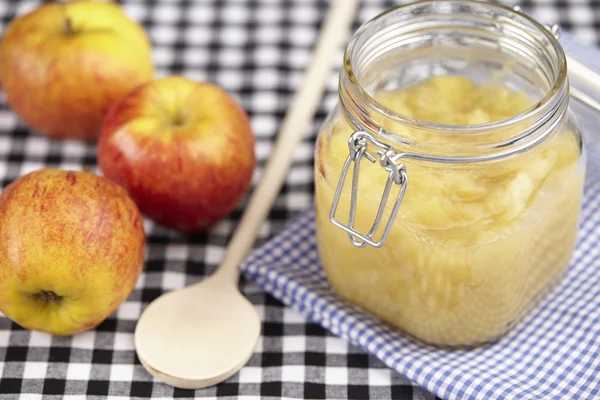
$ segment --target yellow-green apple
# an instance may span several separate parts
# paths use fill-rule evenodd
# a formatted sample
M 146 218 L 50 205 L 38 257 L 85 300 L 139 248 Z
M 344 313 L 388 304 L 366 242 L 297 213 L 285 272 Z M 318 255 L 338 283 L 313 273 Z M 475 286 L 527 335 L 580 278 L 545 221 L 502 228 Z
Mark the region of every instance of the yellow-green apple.
M 95 327 L 113 312 L 128 296 L 133 289 L 143 266 L 145 239 L 141 214 L 124 189 L 107 179 L 89 172 L 43 169 L 25 175 L 11 183 L 0 195 L 0 310 L 9 318 L 25 328 L 61 335 L 68 335 Z
M 54 138 L 93 139 L 97 137 L 104 115 L 112 103 L 137 86 L 150 80 L 154 72 L 149 41 L 143 27 L 127 17 L 117 4 L 100 1 L 74 1 L 63 3 L 48 3 L 10 22 L 0 43 L 0 83 L 10 106 L 19 117 L 34 130 Z
M 246 113 L 227 92 L 215 85 L 196 82 L 180 76 L 171 76 L 138 87 L 116 103 L 107 114 L 98 141 L 98 160 L 103 174 L 126 188 L 143 213 L 162 225 L 188 233 L 198 232 L 209 227 L 234 210 L 249 189 L 255 164 L 254 147 L 255 139 Z

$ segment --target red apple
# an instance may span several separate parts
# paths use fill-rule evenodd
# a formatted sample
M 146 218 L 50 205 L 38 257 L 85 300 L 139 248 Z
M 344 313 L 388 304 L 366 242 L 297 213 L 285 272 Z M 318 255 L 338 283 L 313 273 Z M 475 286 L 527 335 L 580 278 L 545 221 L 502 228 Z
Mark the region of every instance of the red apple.
M 116 103 L 109 112 L 104 122 L 98 142 L 98 160 L 103 174 L 126 188 L 143 213 L 160 224 L 184 232 L 192 233 L 206 229 L 233 211 L 249 189 L 255 164 L 254 147 L 255 140 L 247 115 L 228 93 L 215 85 L 195 82 L 186 78 L 174 76 L 154 81 L 137 88 Z
M 31 12 L 16 18 L 9 24 L 0 43 L 0 83 L 10 106 L 19 117 L 34 130 L 54 138 L 93 139 L 97 137 L 104 115 L 112 103 L 139 85 L 152 79 L 154 69 L 152 61 L 150 44 L 143 27 L 126 16 L 117 3 L 86 1 L 44 4 Z
M 14 181 L 0 194 L 0 310 L 9 318 L 26 328 L 61 335 L 68 335 L 95 327 L 107 317 L 126 299 L 133 289 L 143 266 L 145 239 L 141 214 L 124 189 L 109 180 L 89 172 L 64 171 L 55 169 L 43 169 L 28 174 Z

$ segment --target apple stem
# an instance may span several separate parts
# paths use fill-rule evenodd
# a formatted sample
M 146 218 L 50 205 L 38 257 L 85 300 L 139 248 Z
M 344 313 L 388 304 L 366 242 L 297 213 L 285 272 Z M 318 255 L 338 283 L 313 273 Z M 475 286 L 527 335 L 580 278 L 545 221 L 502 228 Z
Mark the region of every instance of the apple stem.
M 68 35 L 72 35 L 76 32 L 74 32 L 72 20 L 67 15 L 65 21 L 65 26 L 66 34 Z

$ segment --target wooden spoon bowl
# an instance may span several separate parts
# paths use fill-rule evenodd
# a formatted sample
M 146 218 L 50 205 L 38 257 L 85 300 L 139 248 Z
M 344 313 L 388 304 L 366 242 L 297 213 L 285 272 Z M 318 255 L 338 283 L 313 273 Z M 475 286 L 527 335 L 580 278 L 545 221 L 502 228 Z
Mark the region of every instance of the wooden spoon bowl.
M 227 379 L 238 371 L 252 355 L 261 330 L 261 321 L 254 307 L 239 291 L 235 285 L 224 279 L 215 276 L 179 291 L 170 292 L 163 295 L 149 305 L 138 322 L 135 335 L 135 344 L 138 356 L 143 366 L 156 377 L 174 387 L 192 389 L 208 387 Z

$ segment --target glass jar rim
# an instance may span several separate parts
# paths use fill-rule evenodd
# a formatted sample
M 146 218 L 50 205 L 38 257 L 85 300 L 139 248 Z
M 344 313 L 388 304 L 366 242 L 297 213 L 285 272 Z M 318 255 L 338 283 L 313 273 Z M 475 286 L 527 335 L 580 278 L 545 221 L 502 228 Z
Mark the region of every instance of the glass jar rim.
M 343 58 L 343 68 L 344 72 L 358 94 L 364 98 L 375 111 L 392 120 L 418 128 L 444 133 L 479 133 L 491 130 L 507 128 L 522 123 L 528 119 L 533 118 L 543 107 L 556 101 L 558 96 L 563 96 L 561 89 L 567 81 L 567 65 L 565 53 L 559 41 L 549 29 L 535 19 L 508 6 L 480 0 L 420 0 L 393 7 L 379 14 L 362 24 L 353 35 L 345 50 Z M 556 53 L 558 65 L 558 72 L 551 86 L 540 100 L 527 109 L 515 115 L 496 121 L 478 124 L 462 125 L 439 124 L 413 118 L 397 113 L 380 103 L 363 88 L 354 72 L 353 65 L 353 57 L 358 39 L 369 28 L 390 14 L 414 7 L 418 5 L 433 4 L 439 5 L 443 3 L 477 4 L 503 11 L 525 20 L 533 26 L 548 39 Z

